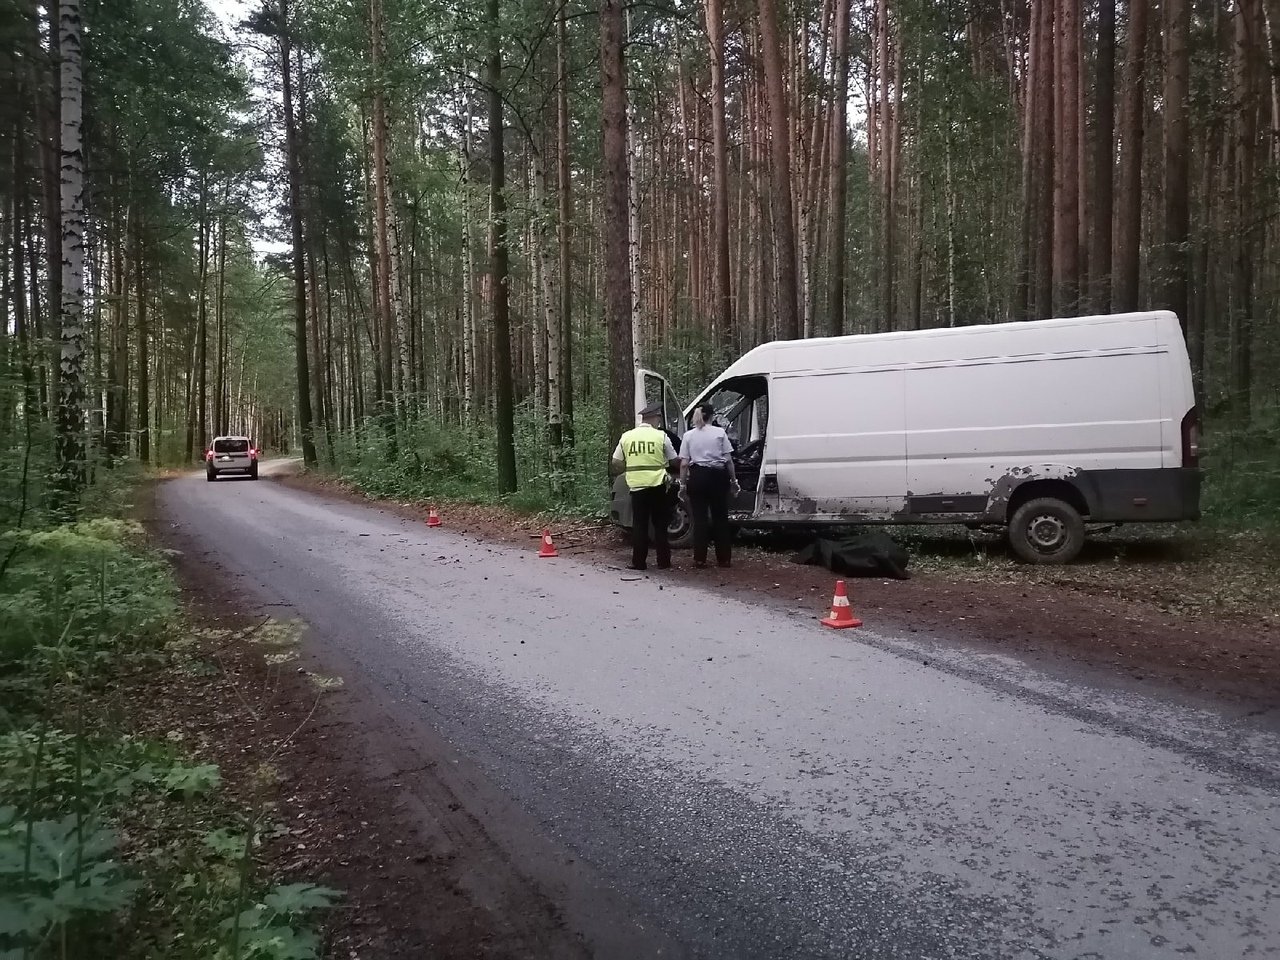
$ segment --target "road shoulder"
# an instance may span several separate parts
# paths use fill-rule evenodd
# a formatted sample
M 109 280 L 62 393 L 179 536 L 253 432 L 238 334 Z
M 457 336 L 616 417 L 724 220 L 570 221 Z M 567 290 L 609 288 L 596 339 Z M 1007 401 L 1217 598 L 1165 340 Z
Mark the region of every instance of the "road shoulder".
M 1107 586 L 1115 566 L 1099 563 L 1088 567 L 1090 575 L 1059 584 L 1031 573 L 1004 580 L 927 570 L 907 580 L 860 579 L 849 582 L 854 609 L 869 627 L 921 644 L 1014 657 L 1031 668 L 1065 676 L 1080 674 L 1088 683 L 1126 688 L 1218 710 L 1236 717 L 1280 720 L 1280 619 L 1220 613 L 1213 610 L 1172 611 Z M 714 593 L 817 619 L 826 614 L 835 577 L 826 570 L 790 563 L 790 554 L 748 548 L 737 550 L 732 570 L 692 570 L 688 556 L 677 554 L 673 579 Z M 480 540 L 537 549 L 544 520 L 500 508 L 451 504 L 441 509 L 448 529 Z M 620 568 L 625 561 L 625 542 L 619 531 L 582 521 L 558 521 L 551 528 L 559 553 L 567 560 Z M 372 504 L 405 518 L 426 522 L 427 505 L 368 497 L 348 485 L 320 475 L 281 471 L 270 479 L 296 489 L 349 502 Z

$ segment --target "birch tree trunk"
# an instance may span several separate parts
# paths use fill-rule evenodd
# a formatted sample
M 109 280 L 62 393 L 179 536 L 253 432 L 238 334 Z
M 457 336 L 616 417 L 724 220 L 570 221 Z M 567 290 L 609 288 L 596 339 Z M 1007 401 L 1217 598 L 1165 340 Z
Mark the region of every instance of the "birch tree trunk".
M 608 429 L 610 438 L 616 437 L 634 425 L 634 358 L 631 333 L 631 307 L 632 295 L 628 251 L 628 178 L 627 149 L 628 135 L 626 74 L 623 52 L 623 19 L 622 0 L 603 0 L 600 12 L 603 163 L 602 215 L 601 232 L 604 247 L 603 258 L 609 381 Z
M 79 0 L 59 0 L 57 39 L 60 63 L 61 130 L 60 135 L 60 196 L 61 246 L 59 395 L 56 450 L 61 511 L 70 512 L 85 478 L 84 403 L 84 277 L 85 243 L 84 183 L 82 137 L 83 93 L 81 63 L 81 14 Z

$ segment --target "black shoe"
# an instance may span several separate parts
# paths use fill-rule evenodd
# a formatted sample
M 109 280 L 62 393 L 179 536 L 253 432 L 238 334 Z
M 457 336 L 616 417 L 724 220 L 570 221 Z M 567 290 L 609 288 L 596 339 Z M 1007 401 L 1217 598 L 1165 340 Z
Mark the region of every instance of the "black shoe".
M 706 569 L 707 565 L 706 561 L 695 561 L 693 565 L 696 569 Z
M 669 561 L 664 563 L 660 562 L 656 564 L 657 569 L 664 570 L 669 570 L 673 567 Z
M 731 568 L 731 561 L 717 561 L 717 567 L 722 569 L 726 569 Z
M 639 571 L 646 571 L 648 566 L 643 564 L 639 565 L 632 563 L 628 565 L 628 569 Z

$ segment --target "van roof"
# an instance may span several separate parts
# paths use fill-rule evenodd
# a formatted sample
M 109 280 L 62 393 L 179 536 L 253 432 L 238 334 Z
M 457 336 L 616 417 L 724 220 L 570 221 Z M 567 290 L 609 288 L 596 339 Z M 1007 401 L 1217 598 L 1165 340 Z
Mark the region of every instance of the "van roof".
M 1113 325 L 1130 325 L 1143 321 L 1164 321 L 1155 325 L 1178 324 L 1176 316 L 1167 310 L 1022 321 L 831 337 L 772 341 L 756 346 L 734 362 L 711 382 L 718 383 L 728 377 L 776 372 L 780 368 L 790 370 L 819 369 L 845 363 L 850 346 L 882 346 L 901 340 L 921 348 L 928 342 L 958 337 L 972 337 L 976 334 L 1009 334 L 1015 340 L 1023 339 L 1018 334 L 1033 331 L 1063 330 L 1084 327 L 1098 328 Z M 786 364 L 780 364 L 779 354 L 786 354 Z M 996 345 L 995 352 L 986 355 L 1001 355 Z

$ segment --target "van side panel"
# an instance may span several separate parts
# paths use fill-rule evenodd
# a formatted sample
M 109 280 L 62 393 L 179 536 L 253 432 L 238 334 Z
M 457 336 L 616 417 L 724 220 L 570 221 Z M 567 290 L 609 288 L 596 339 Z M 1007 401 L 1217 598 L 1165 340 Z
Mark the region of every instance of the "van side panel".
M 1046 466 L 1060 467 L 1063 473 L 1080 469 L 1137 469 L 1162 467 L 1162 434 L 1157 373 L 1162 356 L 1150 349 L 1141 352 L 1028 359 L 1002 359 L 913 369 L 907 372 L 907 408 L 908 489 L 913 497 L 991 493 L 1004 476 L 1030 469 L 1043 473 Z
M 772 377 L 765 474 L 777 477 L 777 497 L 766 495 L 766 511 L 787 515 L 813 515 L 815 519 L 853 515 L 893 513 L 904 509 L 906 485 L 906 450 L 904 428 L 904 370 Z

